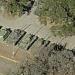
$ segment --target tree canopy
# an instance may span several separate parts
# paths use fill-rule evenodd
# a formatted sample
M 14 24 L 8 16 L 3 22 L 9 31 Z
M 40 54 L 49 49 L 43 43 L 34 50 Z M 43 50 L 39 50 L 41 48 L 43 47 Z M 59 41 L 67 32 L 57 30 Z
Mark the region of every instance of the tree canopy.
M 0 6 L 3 6 L 6 12 L 7 12 L 13 15 L 20 15 L 24 12 L 23 9 L 25 9 L 25 6 L 28 0 L 0 0 Z
M 35 13 L 41 18 L 45 18 L 44 22 L 45 21 L 44 23 L 47 24 L 45 20 L 47 20 L 46 16 L 47 17 L 50 18 L 52 24 L 54 21 L 56 25 L 58 22 L 60 24 L 60 28 L 58 26 L 58 30 L 59 29 L 62 29 L 58 31 L 60 31 L 64 34 L 67 34 L 68 32 L 68 35 L 71 35 L 72 31 L 74 35 L 75 31 L 74 32 L 75 29 L 72 27 L 75 27 L 75 0 L 39 0 L 37 9 Z M 52 27 L 52 31 L 53 29 L 54 28 L 55 31 L 57 29 L 57 26 L 55 27 Z M 64 32 L 63 33 L 63 29 L 64 27 L 66 31 Z M 62 23 L 63 25 L 61 28 Z
M 53 45 L 49 45 L 51 46 L 47 48 L 45 47 L 41 47 L 40 49 L 40 47 L 37 49 L 32 49 L 30 53 L 30 56 L 29 54 L 27 55 L 26 56 L 22 62 L 21 63 L 18 69 L 18 71 L 10 74 L 8 75 L 75 75 L 75 61 L 73 60 L 74 54 L 71 50 L 66 50 L 68 49 L 62 48 L 61 50 L 56 48 L 56 45 L 55 44 L 51 44 Z

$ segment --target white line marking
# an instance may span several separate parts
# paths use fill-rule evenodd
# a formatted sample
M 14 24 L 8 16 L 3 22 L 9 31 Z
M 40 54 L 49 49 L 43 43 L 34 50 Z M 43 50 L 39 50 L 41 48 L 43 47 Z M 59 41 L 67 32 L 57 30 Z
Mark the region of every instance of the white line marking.
M 9 60 L 15 63 L 18 63 L 18 61 L 5 57 L 1 55 L 0 56 L 0 57 L 4 59 Z

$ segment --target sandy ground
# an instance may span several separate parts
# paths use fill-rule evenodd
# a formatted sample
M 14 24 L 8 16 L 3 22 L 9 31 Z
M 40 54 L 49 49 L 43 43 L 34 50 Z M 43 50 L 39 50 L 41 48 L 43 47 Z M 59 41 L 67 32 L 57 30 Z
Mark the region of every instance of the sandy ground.
M 2 75 L 2 74 L 5 75 L 11 71 L 15 71 L 17 67 L 17 64 L 7 60 L 0 58 L 0 73 L 2 73 L 0 75 Z
M 24 51 L 19 49 L 16 47 L 2 43 L 0 43 L 0 58 L 4 58 L 3 59 L 9 60 L 15 63 L 19 63 L 22 59 L 24 56 L 25 51 L 24 53 Z M 14 55 L 13 53 L 14 51 Z
M 4 43 L 0 43 L 0 73 L 5 74 L 6 74 L 11 71 L 15 71 L 17 69 L 17 65 L 19 65 L 25 57 L 27 53 L 23 50 L 21 50 L 16 47 L 9 45 L 8 45 Z M 15 54 L 14 56 L 13 54 L 13 50 Z M 29 55 L 28 54 L 28 56 L 29 56 Z
M 30 55 L 32 54 L 28 51 L 26 51 L 19 49 L 16 47 L 9 45 L 8 45 L 5 43 L 0 43 L 0 73 L 6 75 L 6 74 L 12 72 L 10 71 L 14 72 L 18 69 L 18 65 L 22 63 L 21 62 L 26 58 L 29 59 L 33 59 L 33 55 Z M 15 55 L 13 55 L 13 50 L 15 53 Z

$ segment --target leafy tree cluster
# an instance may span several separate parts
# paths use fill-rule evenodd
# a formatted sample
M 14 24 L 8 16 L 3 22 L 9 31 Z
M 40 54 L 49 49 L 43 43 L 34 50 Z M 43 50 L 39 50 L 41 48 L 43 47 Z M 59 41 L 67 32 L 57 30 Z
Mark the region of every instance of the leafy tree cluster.
M 60 28 L 57 29 L 61 29 L 59 31 L 63 32 L 63 34 L 65 34 L 65 35 L 70 32 L 70 35 L 72 31 L 73 33 L 74 35 L 75 31 L 75 28 L 72 27 L 75 27 L 75 0 L 39 0 L 37 9 L 36 10 L 35 14 L 36 14 L 42 19 L 44 19 L 44 23 L 47 24 L 46 20 L 47 22 L 47 17 L 50 18 L 52 24 L 54 21 L 56 25 L 58 22 L 60 24 Z M 65 29 L 65 31 L 64 33 L 63 31 L 63 27 L 67 27 Z M 55 27 L 52 27 L 52 31 L 53 29 Z M 62 28 L 61 25 L 61 24 L 63 24 Z M 66 31 L 68 32 L 66 33 L 65 33 Z M 70 28 L 71 26 L 71 30 Z M 54 30 L 56 30 L 55 28 Z M 70 29 L 71 31 L 69 31 Z
M 57 48 L 61 46 L 60 45 L 52 44 L 53 45 L 49 45 L 51 46 L 47 48 L 45 47 L 43 47 L 36 49 L 31 50 L 30 56 L 31 54 L 30 58 L 29 55 L 25 57 L 25 58 L 21 63 L 19 68 L 18 71 L 13 74 L 13 73 L 9 75 L 75 75 L 75 60 L 74 62 L 73 58 L 75 55 L 75 50 L 68 50 L 63 47 L 61 49 Z
M 20 15 L 24 12 L 25 6 L 28 0 L 0 0 L 0 5 L 3 6 L 5 10 L 9 13 L 13 15 Z

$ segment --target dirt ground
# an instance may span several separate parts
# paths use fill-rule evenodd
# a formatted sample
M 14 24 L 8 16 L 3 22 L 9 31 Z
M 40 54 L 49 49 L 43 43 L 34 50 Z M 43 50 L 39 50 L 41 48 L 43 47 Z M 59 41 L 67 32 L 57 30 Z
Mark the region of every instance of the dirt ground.
M 10 60 L 17 63 L 20 62 L 23 57 L 24 53 L 24 51 L 19 49 L 20 48 L 14 47 L 14 46 L 2 43 L 0 43 L 0 57 L 5 59 Z M 13 53 L 14 51 L 14 55 Z
M 6 73 L 5 74 L 9 72 L 10 70 L 14 71 L 15 69 L 16 67 L 17 69 L 17 65 L 20 64 L 20 63 L 23 59 L 25 55 L 25 51 L 21 50 L 16 47 L 3 43 L 0 43 L 0 73 L 4 73 L 2 74 Z M 13 50 L 15 53 L 15 55 L 13 55 Z

